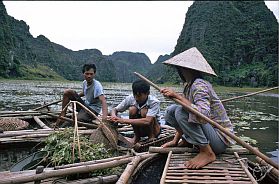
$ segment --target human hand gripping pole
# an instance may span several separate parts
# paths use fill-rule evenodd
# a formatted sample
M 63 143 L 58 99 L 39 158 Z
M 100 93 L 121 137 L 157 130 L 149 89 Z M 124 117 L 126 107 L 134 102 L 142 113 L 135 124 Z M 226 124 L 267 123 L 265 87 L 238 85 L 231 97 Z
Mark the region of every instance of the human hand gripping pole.
M 242 140 L 238 137 L 232 133 L 227 130 L 223 127 L 217 123 L 201 113 L 193 108 L 191 106 L 184 103 L 180 100 L 175 98 L 169 98 L 171 99 L 177 103 L 181 105 L 190 112 L 194 114 L 198 117 L 204 120 L 209 123 L 213 126 L 217 128 L 225 134 L 247 149 L 252 153 L 258 156 L 268 163 L 272 166 L 278 169 L 278 165 L 265 155 L 258 150 Z M 148 83 L 156 89 L 160 91 L 161 91 L 160 87 L 155 84 L 140 74 L 136 72 L 133 73 L 143 80 Z

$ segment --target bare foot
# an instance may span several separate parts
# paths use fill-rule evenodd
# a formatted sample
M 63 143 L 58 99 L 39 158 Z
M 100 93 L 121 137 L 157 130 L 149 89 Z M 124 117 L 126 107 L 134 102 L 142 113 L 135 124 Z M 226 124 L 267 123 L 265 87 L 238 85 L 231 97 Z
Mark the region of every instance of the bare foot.
M 171 141 L 170 141 L 160 146 L 164 148 L 170 147 L 174 147 L 177 146 L 177 142 L 173 140 Z
M 200 148 L 200 153 L 192 159 L 190 160 L 185 162 L 185 166 L 189 169 L 198 169 L 216 160 L 216 158 L 215 153 L 214 153 L 209 145 L 201 147 Z

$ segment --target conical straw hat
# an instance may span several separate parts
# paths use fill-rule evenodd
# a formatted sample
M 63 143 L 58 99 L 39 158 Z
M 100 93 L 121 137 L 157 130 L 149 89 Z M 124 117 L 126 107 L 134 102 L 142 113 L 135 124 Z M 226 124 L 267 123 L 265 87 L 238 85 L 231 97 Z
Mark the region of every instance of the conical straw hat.
M 193 47 L 163 62 L 165 64 L 169 65 L 173 65 L 187 68 L 192 69 L 216 76 L 217 76 L 214 71 L 208 63 L 203 56 L 198 50 L 196 47 Z

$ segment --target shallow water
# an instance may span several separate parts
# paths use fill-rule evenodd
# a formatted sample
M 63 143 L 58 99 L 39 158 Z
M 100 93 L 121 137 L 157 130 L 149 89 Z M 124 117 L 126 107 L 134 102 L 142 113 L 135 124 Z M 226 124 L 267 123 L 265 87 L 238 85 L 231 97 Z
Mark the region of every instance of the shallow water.
M 224 103 L 228 113 L 234 125 L 237 135 L 250 144 L 259 148 L 261 152 L 265 153 L 275 151 L 278 149 L 278 123 L 279 119 L 278 114 L 278 95 L 258 95 L 244 98 Z M 61 99 L 64 89 L 71 88 L 81 92 L 81 82 L 62 82 L 46 81 L 42 82 L 38 81 L 25 81 L 16 80 L 12 81 L 0 81 L 0 111 L 15 110 L 28 110 L 43 105 L 44 102 L 49 103 Z M 107 102 L 110 107 L 117 105 L 123 98 L 131 93 L 131 84 L 109 83 L 102 83 L 106 94 Z M 151 94 L 156 95 L 161 102 L 161 113 L 163 118 L 164 109 L 173 102 L 169 99 L 165 99 L 161 94 L 151 87 Z M 243 95 L 243 93 L 224 93 L 216 91 L 220 98 L 220 99 L 224 99 L 236 96 Z M 60 105 L 52 106 L 53 110 L 60 110 Z M 177 91 L 181 91 L 183 88 L 173 88 Z

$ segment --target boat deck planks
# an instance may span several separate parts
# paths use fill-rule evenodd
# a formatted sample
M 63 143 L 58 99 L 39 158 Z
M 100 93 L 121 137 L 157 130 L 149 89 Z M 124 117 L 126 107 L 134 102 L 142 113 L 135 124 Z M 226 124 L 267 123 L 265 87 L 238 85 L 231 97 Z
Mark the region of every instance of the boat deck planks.
M 196 153 L 190 153 L 188 152 L 180 154 L 175 154 L 170 151 L 161 180 L 161 184 L 168 183 L 185 183 L 210 184 L 214 183 L 219 184 L 226 184 L 230 183 L 235 184 L 252 184 L 257 183 L 245 166 L 243 160 L 239 158 L 238 154 L 235 151 L 234 154 L 224 154 L 218 155 L 215 161 L 200 169 L 187 169 L 184 165 L 185 161 L 190 160 L 198 154 Z

